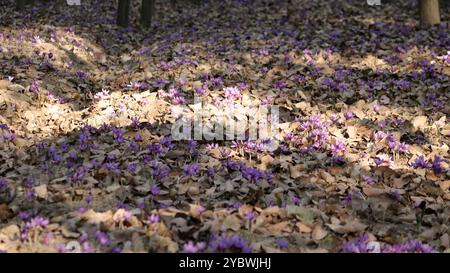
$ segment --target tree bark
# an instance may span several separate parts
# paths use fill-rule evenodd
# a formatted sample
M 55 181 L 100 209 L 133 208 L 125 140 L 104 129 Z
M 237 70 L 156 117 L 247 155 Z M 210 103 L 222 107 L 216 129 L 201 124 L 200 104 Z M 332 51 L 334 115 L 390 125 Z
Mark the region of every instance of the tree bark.
M 427 26 L 437 24 L 441 23 L 440 22 L 439 1 L 440 0 L 419 0 L 420 2 L 420 20 L 421 24 Z
M 148 28 L 151 26 L 152 18 L 154 13 L 155 5 L 155 0 L 142 0 L 141 11 L 141 19 L 140 21 L 142 26 L 146 28 Z
M 118 6 L 117 17 L 117 24 L 122 27 L 128 27 L 129 23 L 130 2 L 130 1 L 131 0 L 119 0 Z
M 16 9 L 19 10 L 23 10 L 25 7 L 25 3 L 26 5 L 27 0 L 16 0 Z
M 293 5 L 292 0 L 288 0 L 287 9 L 287 15 L 286 13 L 287 21 L 289 22 L 291 21 L 294 14 L 294 9 Z

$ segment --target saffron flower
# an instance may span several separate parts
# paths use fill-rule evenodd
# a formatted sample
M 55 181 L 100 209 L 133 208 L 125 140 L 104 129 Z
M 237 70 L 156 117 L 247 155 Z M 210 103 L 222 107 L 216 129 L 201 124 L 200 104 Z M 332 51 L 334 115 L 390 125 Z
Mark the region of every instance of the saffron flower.
M 0 178 L 0 192 L 2 192 L 6 190 L 8 186 L 8 182 L 3 178 Z
M 333 156 L 338 156 L 345 152 L 346 151 L 346 147 L 344 142 L 338 139 L 336 139 L 335 143 L 331 145 L 331 149 Z
M 158 186 L 154 185 L 153 185 L 150 190 L 150 194 L 153 196 L 155 196 L 159 195 L 161 190 L 160 189 Z
M 193 164 L 188 164 L 184 166 L 183 171 L 184 169 L 184 174 L 189 177 L 196 176 L 200 170 L 200 165 L 197 163 L 191 163 Z
M 423 155 L 420 155 L 420 156 L 416 158 L 412 165 L 413 168 L 416 169 L 421 168 L 425 169 L 429 168 L 430 164 L 425 158 Z
M 441 163 L 443 162 L 442 158 L 438 155 L 435 155 L 434 160 L 433 160 L 431 168 L 432 168 L 434 173 L 437 174 L 438 174 L 442 173 L 443 169 L 442 171 Z
M 153 215 L 150 215 L 147 219 L 149 223 L 156 223 L 160 221 L 160 219 L 159 215 L 155 214 L 151 214 Z
M 276 240 L 276 244 L 278 248 L 283 249 L 288 248 L 289 244 L 288 240 L 284 238 L 280 238 Z
M 242 96 L 240 90 L 236 87 L 226 87 L 225 89 L 224 87 L 225 97 L 228 99 L 232 99 L 232 100 L 241 98 Z
M 350 119 L 354 118 L 355 114 L 353 112 L 349 111 L 345 113 L 344 114 L 345 119 L 349 120 Z
M 183 246 L 183 251 L 186 253 L 196 253 L 205 249 L 206 245 L 206 243 L 202 242 L 194 243 L 191 241 L 190 241 Z
M 253 251 L 252 250 L 248 243 L 242 238 L 237 235 L 227 236 L 226 234 L 220 235 L 222 236 L 213 235 L 211 241 L 210 239 L 209 245 L 214 252 L 229 252 L 233 253 L 234 252 L 251 253 Z
M 97 241 L 98 241 L 101 246 L 106 246 L 110 244 L 111 242 L 111 240 L 109 236 L 105 233 L 98 231 L 95 233 L 95 237 Z

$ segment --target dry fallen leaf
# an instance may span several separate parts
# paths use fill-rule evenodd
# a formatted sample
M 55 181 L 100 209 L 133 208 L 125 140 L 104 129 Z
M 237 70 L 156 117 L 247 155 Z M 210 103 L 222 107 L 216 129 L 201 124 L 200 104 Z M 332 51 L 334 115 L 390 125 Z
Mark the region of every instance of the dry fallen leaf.
M 356 233 L 363 232 L 367 227 L 368 226 L 362 223 L 357 219 L 353 219 L 343 224 L 327 224 L 328 227 L 335 232 L 340 233 L 338 234 L 352 233 Z

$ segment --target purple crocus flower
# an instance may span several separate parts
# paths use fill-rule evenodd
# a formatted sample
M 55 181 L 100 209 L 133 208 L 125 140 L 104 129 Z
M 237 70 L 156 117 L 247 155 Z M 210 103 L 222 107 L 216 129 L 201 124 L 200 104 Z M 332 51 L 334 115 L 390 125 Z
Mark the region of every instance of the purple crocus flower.
M 24 179 L 22 183 L 22 184 L 25 188 L 29 188 L 33 187 L 34 182 L 33 178 L 29 177 L 25 179 Z
M 337 156 L 346 151 L 346 147 L 344 142 L 338 139 L 337 139 L 334 144 L 331 145 L 331 149 L 333 156 Z
M 127 169 L 129 172 L 134 174 L 136 172 L 138 165 L 137 163 L 130 163 L 127 165 Z
M 374 137 L 375 141 L 380 141 L 386 137 L 386 133 L 385 133 L 382 131 L 378 131 L 374 133 Z
M 156 223 L 160 221 L 160 219 L 159 215 L 155 214 L 153 214 L 149 216 L 147 220 L 148 220 L 148 222 L 152 223 Z
M 211 248 L 214 252 L 234 252 L 239 251 L 237 252 L 249 253 L 253 251 L 246 241 L 237 235 L 227 236 L 226 234 L 220 235 L 222 236 L 213 235 L 209 243 L 209 244 Z
M 353 195 L 353 193 L 351 192 L 349 193 L 344 197 L 341 199 L 341 203 L 346 206 L 350 205 L 352 201 Z
M 197 163 L 191 163 L 193 164 L 188 164 L 184 166 L 183 170 L 185 175 L 188 176 L 193 177 L 191 176 L 196 176 L 200 170 L 200 165 Z
M 434 173 L 437 174 L 438 174 L 442 173 L 443 169 L 442 171 L 441 163 L 443 162 L 442 158 L 438 155 L 435 155 L 434 160 L 433 160 L 431 168 L 432 168 Z
M 254 220 L 256 217 L 256 213 L 254 211 L 250 211 L 245 214 L 245 219 L 249 220 L 250 221 Z
M 92 203 L 93 200 L 93 196 L 90 194 L 86 196 L 85 200 L 88 204 Z
M 0 178 L 0 192 L 2 192 L 6 190 L 8 186 L 8 182 L 3 178 Z
M 291 200 L 293 204 L 298 206 L 298 204 L 299 206 L 301 202 L 301 198 L 297 196 L 293 196 L 291 199 Z
M 224 87 L 225 97 L 228 99 L 238 99 L 242 97 L 240 90 L 236 87 L 226 87 L 225 89 Z
M 207 91 L 207 88 L 204 86 L 200 86 L 202 87 L 197 87 L 195 90 L 196 94 L 200 96 L 202 96 L 206 95 Z
M 345 113 L 344 112 L 344 117 L 348 120 L 354 118 L 355 114 L 353 112 L 349 111 Z
M 86 241 L 82 243 L 82 247 L 83 253 L 90 253 L 94 252 L 94 249 L 88 241 Z
M 153 196 L 155 196 L 159 195 L 161 190 L 160 189 L 158 186 L 154 185 L 153 185 L 150 190 L 150 194 Z
M 199 153 L 197 149 L 198 144 L 197 141 L 193 140 L 189 140 L 187 145 L 189 153 L 193 156 L 198 156 Z
M 356 240 L 352 241 L 346 242 L 343 247 L 343 252 L 346 253 L 367 253 L 368 251 L 368 247 L 369 239 L 367 235 L 360 235 Z
M 116 174 L 120 174 L 119 164 L 118 163 L 110 162 L 106 162 L 108 163 L 104 163 L 103 166 L 105 168 Z
M 160 140 L 160 144 L 169 149 L 173 149 L 175 146 L 176 145 L 172 144 L 172 139 L 170 137 L 166 136 L 164 137 Z
M 208 167 L 207 172 L 207 176 L 210 177 L 214 177 L 215 173 L 215 171 L 213 167 Z
M 382 248 L 382 252 L 387 253 L 431 253 L 436 252 L 432 247 L 417 240 L 412 240 L 404 243 L 391 245 L 387 245 Z
M 276 240 L 276 244 L 278 248 L 283 249 L 288 248 L 289 244 L 288 240 L 284 238 L 280 238 Z
M 30 87 L 30 91 L 36 94 L 39 93 L 40 89 L 39 89 L 41 82 L 35 79 L 34 78 Z
M 362 178 L 364 182 L 368 185 L 374 185 L 376 182 L 374 178 L 370 176 L 363 175 Z
M 413 168 L 415 169 L 422 168 L 427 169 L 429 167 L 429 163 L 422 154 L 420 156 L 416 158 L 416 159 L 412 165 Z
M 97 231 L 95 234 L 96 239 L 99 243 L 102 246 L 106 246 L 110 244 L 111 243 L 111 239 L 110 238 L 107 234 L 100 231 Z
M 81 71 L 77 71 L 76 74 L 79 79 L 85 79 L 87 75 L 85 72 Z
M 202 250 L 206 247 L 206 243 L 202 242 L 194 243 L 191 241 L 188 242 L 188 243 L 183 246 L 183 251 L 187 253 L 196 253 Z

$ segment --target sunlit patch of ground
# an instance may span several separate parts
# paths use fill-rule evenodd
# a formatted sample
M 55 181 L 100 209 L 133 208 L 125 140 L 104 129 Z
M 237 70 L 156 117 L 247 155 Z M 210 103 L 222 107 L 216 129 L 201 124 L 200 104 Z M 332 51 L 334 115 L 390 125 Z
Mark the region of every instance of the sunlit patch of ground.
M 21 14 L 14 11 L 12 1 L 4 8 L 8 11 L 0 28 L 0 250 L 10 252 L 40 251 L 133 252 L 147 251 L 324 252 L 366 250 L 369 241 L 386 251 L 425 252 L 431 250 L 448 251 L 450 234 L 446 225 L 449 220 L 449 104 L 450 38 L 446 24 L 425 31 L 416 26 L 413 0 L 372 8 L 359 1 L 296 1 L 301 10 L 290 21 L 285 18 L 286 7 L 283 1 L 209 1 L 199 6 L 189 4 L 177 13 L 167 5 L 159 4 L 154 26 L 148 31 L 132 28 L 125 30 L 114 26 L 114 3 L 83 1 L 84 6 L 72 9 L 59 4 L 38 4 Z M 180 118 L 194 118 L 194 96 L 199 96 L 203 104 L 212 106 L 203 121 L 208 122 L 229 104 L 277 105 L 280 111 L 279 149 L 267 151 L 264 141 L 174 141 L 170 138 L 172 126 Z M 187 106 L 183 117 L 173 112 L 174 106 Z M 448 6 L 443 5 L 443 20 L 448 22 Z M 248 110 L 236 114 L 241 118 L 249 118 Z M 248 124 L 242 123 L 242 131 L 249 132 Z

